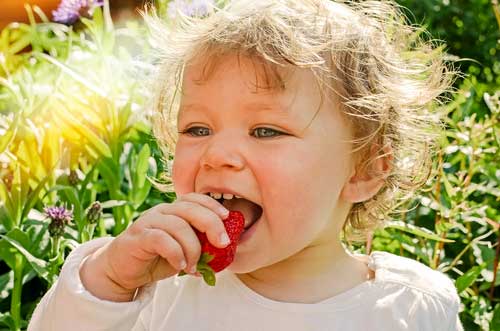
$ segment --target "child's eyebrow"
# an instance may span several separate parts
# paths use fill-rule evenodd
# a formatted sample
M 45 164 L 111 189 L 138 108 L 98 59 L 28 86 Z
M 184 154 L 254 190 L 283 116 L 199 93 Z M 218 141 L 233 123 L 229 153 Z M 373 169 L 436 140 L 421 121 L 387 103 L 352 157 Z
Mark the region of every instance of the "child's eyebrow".
M 244 105 L 243 108 L 245 110 L 259 113 L 266 112 L 271 112 L 281 116 L 289 116 L 289 109 L 278 104 L 274 103 L 255 102 L 251 102 Z M 182 113 L 199 111 L 206 112 L 211 112 L 210 108 L 202 104 L 198 103 L 192 103 L 186 104 L 180 106 L 179 112 L 184 112 Z

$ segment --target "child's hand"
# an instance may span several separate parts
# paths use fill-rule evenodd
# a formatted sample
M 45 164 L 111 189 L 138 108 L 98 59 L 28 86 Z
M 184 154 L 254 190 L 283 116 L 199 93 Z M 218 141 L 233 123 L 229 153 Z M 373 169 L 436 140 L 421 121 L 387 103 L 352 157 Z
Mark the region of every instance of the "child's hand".
M 132 301 L 136 289 L 152 282 L 172 276 L 183 270 L 190 274 L 194 272 L 201 253 L 200 243 L 192 227 L 206 233 L 209 240 L 214 246 L 224 248 L 230 241 L 223 242 L 223 236 L 227 234 L 222 221 L 229 214 L 220 203 L 207 195 L 196 193 L 190 193 L 180 197 L 173 204 L 160 204 L 148 210 L 125 231 L 108 244 L 104 246 L 88 257 L 80 270 L 80 275 L 83 283 L 87 290 L 99 298 L 114 301 Z

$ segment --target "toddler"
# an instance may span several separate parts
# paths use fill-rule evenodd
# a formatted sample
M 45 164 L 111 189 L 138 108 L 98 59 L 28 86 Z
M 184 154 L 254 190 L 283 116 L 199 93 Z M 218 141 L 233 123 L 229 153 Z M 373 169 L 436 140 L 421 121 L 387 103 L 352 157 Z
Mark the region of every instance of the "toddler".
M 324 0 L 237 0 L 202 17 L 180 16 L 168 27 L 152 14 L 146 16 L 162 55 L 157 83 L 155 133 L 167 156 L 174 155 L 170 178 L 178 200 L 156 206 L 145 212 L 117 238 L 99 238 L 81 245 L 69 255 L 58 280 L 37 306 L 27 330 L 211 330 L 249 330 L 452 331 L 463 330 L 458 317 L 459 299 L 452 282 L 446 276 L 416 261 L 377 250 L 366 255 L 348 253 L 342 240 L 361 240 L 382 224 L 397 201 L 407 196 L 428 179 L 429 151 L 440 123 L 429 109 L 438 96 L 450 86 L 451 73 L 443 63 L 443 55 L 418 38 L 416 30 L 408 26 L 396 5 L 387 1 L 335 2 Z M 207 286 L 196 267 L 201 255 L 201 245 L 195 230 L 205 234 L 212 245 L 222 249 L 230 243 L 223 222 L 230 210 L 242 212 L 245 230 L 239 239 L 233 263 L 216 275 L 216 286 Z

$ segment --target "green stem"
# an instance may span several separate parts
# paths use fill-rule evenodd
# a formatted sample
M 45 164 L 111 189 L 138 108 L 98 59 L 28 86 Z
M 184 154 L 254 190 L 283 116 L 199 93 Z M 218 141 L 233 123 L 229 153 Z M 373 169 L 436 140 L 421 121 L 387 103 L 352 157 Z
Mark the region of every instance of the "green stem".
M 14 277 L 14 282 L 11 299 L 11 317 L 13 318 L 15 327 L 15 331 L 20 331 L 21 317 L 21 303 L 22 283 L 24 264 L 24 260 L 22 254 L 15 254 Z
M 492 0 L 491 2 L 492 4 L 494 13 L 498 24 L 500 30 L 500 10 L 498 2 L 498 0 Z
M 498 269 L 500 257 L 500 231 L 498 231 L 497 236 L 497 244 L 494 261 L 493 266 L 493 279 L 490 287 L 489 296 L 489 297 L 492 302 L 494 293 L 496 281 Z
M 60 236 L 56 236 L 51 238 L 52 242 L 51 261 L 50 271 L 51 275 L 51 279 L 55 279 L 54 278 L 53 276 L 57 274 L 57 269 L 58 265 L 57 258 L 59 254 L 60 246 Z
M 59 249 L 60 245 L 60 237 L 58 236 L 56 236 L 52 238 L 52 248 L 51 257 L 54 258 L 58 256 Z
M 107 32 L 113 30 L 113 23 L 110 9 L 109 0 L 105 0 L 103 6 L 103 12 L 105 24 L 105 28 Z
M 107 234 L 106 230 L 105 223 L 104 219 L 101 217 L 98 222 L 99 226 L 98 228 L 99 230 L 99 237 L 105 237 Z

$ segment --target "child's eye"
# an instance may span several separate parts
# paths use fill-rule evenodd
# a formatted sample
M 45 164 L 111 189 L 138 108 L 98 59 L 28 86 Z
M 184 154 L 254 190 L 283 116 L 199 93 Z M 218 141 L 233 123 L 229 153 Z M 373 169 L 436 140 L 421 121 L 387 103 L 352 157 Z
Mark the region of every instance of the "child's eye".
M 208 128 L 203 127 L 192 127 L 178 133 L 185 134 L 195 137 L 204 136 L 209 135 L 210 131 Z
M 286 134 L 280 131 L 265 127 L 262 127 L 254 129 L 249 133 L 257 138 L 270 138 Z M 195 126 L 197 127 L 192 127 L 178 133 L 182 134 L 186 134 L 193 137 L 197 137 L 206 136 L 210 134 L 210 129 L 205 127 L 201 127 Z
M 261 128 L 257 128 L 252 131 L 251 134 L 256 134 L 254 135 L 258 138 L 270 138 L 281 135 L 282 135 L 286 134 L 280 131 L 265 127 L 259 127 Z

